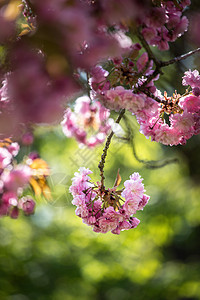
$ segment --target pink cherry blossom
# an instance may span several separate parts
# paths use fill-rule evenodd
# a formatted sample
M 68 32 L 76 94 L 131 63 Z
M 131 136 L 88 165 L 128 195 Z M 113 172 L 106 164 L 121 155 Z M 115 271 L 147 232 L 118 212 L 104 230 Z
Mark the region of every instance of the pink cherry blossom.
M 125 181 L 124 186 L 126 187 L 120 192 L 120 198 L 116 191 L 116 187 L 109 189 L 102 188 L 100 183 L 93 183 L 88 175 L 92 173 L 89 169 L 81 168 L 80 167 L 79 172 L 75 173 L 75 176 L 72 180 L 72 184 L 69 190 L 73 196 L 72 204 L 77 206 L 75 214 L 82 218 L 83 222 L 94 229 L 92 230 L 99 233 L 106 233 L 110 231 L 114 234 L 118 234 L 122 231 L 137 227 L 139 220 L 131 216 L 139 210 L 142 210 L 150 198 L 144 192 L 144 186 L 142 183 L 142 179 L 139 173 L 134 173 L 130 176 L 130 180 Z M 121 197 L 124 197 L 124 201 Z
M 189 70 L 190 71 L 186 71 L 183 77 L 182 84 L 185 85 L 190 85 L 192 88 L 200 85 L 200 76 L 198 71 L 196 70 L 193 71 Z
M 0 169 L 4 168 L 10 164 L 12 157 L 11 153 L 5 148 L 1 147 L 0 148 Z
M 74 112 L 69 108 L 65 111 L 64 119 L 61 124 L 63 129 L 64 134 L 68 137 L 75 137 L 79 143 L 84 144 L 91 148 L 97 145 L 102 143 L 105 139 L 107 134 L 111 128 L 109 122 L 109 110 L 105 108 L 97 101 L 91 102 L 91 100 L 88 96 L 84 96 L 78 98 L 75 103 Z
M 10 171 L 6 170 L 4 171 L 2 175 L 2 179 L 6 188 L 9 190 L 16 192 L 17 192 L 18 188 L 23 188 L 29 182 L 31 175 L 31 170 L 28 166 L 24 165 L 18 165 Z
M 185 111 L 189 112 L 187 113 L 191 113 L 198 112 L 200 109 L 200 97 L 194 96 L 195 95 L 191 95 L 184 97 L 180 99 L 180 105 L 184 110 Z
M 25 215 L 30 215 L 34 213 L 35 204 L 34 200 L 30 197 L 21 197 L 23 198 L 19 199 L 18 204 L 18 208 L 22 209 L 23 210 Z
M 127 200 L 129 200 L 131 201 L 136 199 L 137 200 L 141 199 L 145 190 L 144 189 L 144 185 L 142 184 L 142 180 L 139 174 L 137 173 L 135 174 L 130 176 L 130 180 L 125 181 L 124 184 L 125 188 L 122 193 L 121 195 Z

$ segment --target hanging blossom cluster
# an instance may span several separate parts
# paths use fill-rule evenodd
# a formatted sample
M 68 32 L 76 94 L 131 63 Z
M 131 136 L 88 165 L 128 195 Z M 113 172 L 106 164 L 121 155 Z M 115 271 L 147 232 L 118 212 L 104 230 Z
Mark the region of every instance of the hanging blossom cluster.
M 14 142 L 13 143 L 10 139 L 6 139 L 0 142 L 0 217 L 5 216 L 9 216 L 12 218 L 18 218 L 20 211 L 21 211 L 26 215 L 30 215 L 34 213 L 35 206 L 35 202 L 32 197 L 33 196 L 28 195 L 28 189 L 32 188 L 36 196 L 42 193 L 47 192 L 48 187 L 46 183 L 46 178 L 49 174 L 48 165 L 34 153 L 30 153 L 29 157 L 25 158 L 23 162 L 17 163 L 15 159 L 19 151 L 20 147 L 18 143 Z
M 80 143 L 92 148 L 97 145 L 102 143 L 105 139 L 111 127 L 111 119 L 109 119 L 109 114 L 110 116 L 109 110 L 102 106 L 99 101 L 92 102 L 88 96 L 78 97 L 75 103 L 74 112 L 69 108 L 65 111 L 64 118 L 61 124 L 64 134 L 68 137 L 74 137 Z
M 77 216 L 81 217 L 84 223 L 92 227 L 94 232 L 101 233 L 106 233 L 110 231 L 114 234 L 120 234 L 121 231 L 136 228 L 140 221 L 135 217 L 132 216 L 139 210 L 143 210 L 150 197 L 144 194 L 145 191 L 141 176 L 137 173 L 133 173 L 130 177 L 130 179 L 124 182 L 124 189 L 117 191 L 117 188 L 121 180 L 119 173 L 113 188 L 107 189 L 103 188 L 98 181 L 97 184 L 93 183 L 88 175 L 93 172 L 83 167 L 78 170 L 80 171 L 75 173 L 75 176 L 72 180 L 72 184 L 69 190 L 73 196 L 73 200 L 72 203 L 77 206 L 76 213 Z

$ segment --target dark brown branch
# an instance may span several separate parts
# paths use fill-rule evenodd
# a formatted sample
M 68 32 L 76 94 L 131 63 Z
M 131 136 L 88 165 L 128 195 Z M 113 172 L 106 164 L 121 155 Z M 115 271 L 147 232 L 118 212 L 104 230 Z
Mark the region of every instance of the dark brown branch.
M 153 73 L 149 76 L 147 78 L 145 82 L 139 87 L 140 91 L 144 91 L 143 92 L 145 91 L 145 87 L 146 87 L 149 82 L 150 84 L 150 81 L 154 79 L 158 74 L 162 74 L 160 68 L 156 68 Z
M 165 105 L 166 101 L 165 100 L 161 100 L 161 99 L 153 95 L 150 91 L 146 89 L 147 90 L 141 91 L 149 97 L 153 99 L 159 103 L 164 103 Z
M 152 51 L 150 47 L 144 38 L 139 29 L 135 29 L 137 30 L 135 32 L 142 45 L 145 49 L 148 54 L 149 59 L 154 61 L 155 64 L 157 68 L 161 68 L 160 67 L 161 62 L 156 58 Z
M 156 68 L 153 73 L 149 76 L 148 76 L 146 81 L 141 85 L 139 89 L 150 97 L 157 101 L 158 102 L 163 102 L 162 100 L 158 101 L 159 99 L 159 98 L 152 96 L 154 95 L 149 95 L 149 93 L 145 88 L 149 82 L 155 78 L 158 74 L 163 74 L 161 70 L 162 67 L 166 67 L 177 62 L 185 59 L 198 52 L 200 52 L 200 48 L 198 48 L 194 50 L 175 58 L 168 61 L 162 62 L 164 61 L 159 61 L 159 62 L 156 66 Z M 145 48 L 146 50 L 148 49 L 146 48 Z M 146 42 L 145 39 L 144 41 Z
M 101 187 L 103 191 L 104 188 L 104 178 L 105 180 L 104 173 L 104 167 L 105 161 L 107 154 L 107 152 L 109 148 L 111 142 L 112 136 L 113 138 L 114 133 L 112 130 L 111 132 L 107 138 L 105 146 L 103 150 L 103 152 L 101 156 L 101 159 L 99 163 L 98 168 L 100 169 L 101 183 Z M 125 113 L 125 109 L 122 109 L 119 114 L 118 118 L 116 119 L 115 123 L 119 123 Z

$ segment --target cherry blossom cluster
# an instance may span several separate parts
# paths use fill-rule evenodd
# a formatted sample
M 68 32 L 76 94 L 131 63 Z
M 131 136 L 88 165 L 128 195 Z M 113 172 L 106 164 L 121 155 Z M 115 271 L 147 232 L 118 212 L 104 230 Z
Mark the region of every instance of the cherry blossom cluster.
M 124 104 L 124 108 L 129 106 L 130 101 L 129 98 L 132 98 L 131 93 L 132 88 L 135 87 L 140 88 L 149 76 L 153 74 L 154 70 L 152 69 L 153 65 L 153 61 L 149 59 L 147 52 L 145 52 L 140 55 L 139 54 L 142 47 L 139 43 L 134 44 L 130 43 L 132 44 L 126 49 L 126 53 L 124 55 L 116 57 L 109 61 L 109 69 L 111 65 L 111 69 L 110 72 L 107 71 L 100 66 L 96 66 L 92 68 L 91 72 L 90 85 L 92 90 L 91 94 L 94 99 L 99 98 L 104 105 L 110 109 L 113 110 L 119 111 Z M 152 93 L 153 93 L 157 90 L 154 85 L 154 81 L 158 80 L 159 76 L 158 75 L 154 77 L 146 84 L 145 89 Z M 119 92 L 121 87 L 127 90 L 126 97 L 118 97 L 116 92 L 116 100 L 115 97 L 115 88 Z M 121 104 L 118 104 L 118 99 L 119 101 Z M 123 104 L 121 102 L 123 100 Z
M 75 176 L 72 180 L 72 184 L 69 190 L 73 196 L 72 203 L 77 206 L 76 215 L 82 218 L 83 222 L 84 223 L 92 227 L 93 231 L 100 233 L 106 233 L 110 231 L 114 234 L 120 234 L 121 231 L 136 228 L 140 221 L 136 217 L 132 217 L 138 210 L 142 210 L 147 203 L 150 197 L 144 194 L 145 191 L 141 176 L 137 173 L 133 173 L 130 177 L 130 179 L 124 182 L 124 189 L 117 191 L 117 187 L 120 183 L 119 176 L 117 181 L 113 188 L 109 189 L 105 189 L 98 181 L 97 184 L 93 183 L 88 175 L 93 172 L 83 167 L 78 170 L 80 171 L 75 173 Z
M 160 6 L 154 7 L 148 11 L 147 16 L 142 21 L 142 33 L 145 39 L 150 45 L 157 46 L 159 50 L 169 50 L 169 42 L 173 42 L 179 37 L 187 30 L 188 24 L 188 20 L 186 16 L 182 16 L 182 12 L 186 6 L 190 5 L 190 0 L 186 0 L 179 3 L 175 1 L 160 1 Z
M 144 108 L 135 112 L 137 120 L 141 127 L 140 128 L 141 132 L 147 137 L 151 137 L 152 140 L 167 145 L 172 145 L 185 144 L 187 140 L 194 135 L 199 134 L 200 130 L 200 92 L 199 87 L 200 77 L 198 71 L 194 70 L 195 71 L 187 71 L 183 77 L 183 84 L 192 87 L 192 92 L 187 91 L 183 96 L 175 92 L 172 97 L 168 97 L 166 92 L 162 97 L 160 91 L 156 91 L 155 95 L 161 100 L 161 104 L 146 96 Z M 140 97 L 144 97 L 143 93 Z
M 93 147 L 97 145 L 102 143 L 105 139 L 111 127 L 111 123 L 109 117 L 109 110 L 102 106 L 99 101 L 92 102 L 88 96 L 84 96 L 77 98 L 74 107 L 74 113 L 69 107 L 65 112 L 64 119 L 61 124 L 63 129 L 64 134 L 68 137 L 74 137 L 81 144 L 87 145 L 89 147 Z
M 5 216 L 9 216 L 12 218 L 18 218 L 20 211 L 21 211 L 26 215 L 30 215 L 34 213 L 35 206 L 35 202 L 27 192 L 31 187 L 35 193 L 35 195 L 39 195 L 40 193 L 39 189 L 44 188 L 45 184 L 41 185 L 40 181 L 45 182 L 44 174 L 46 177 L 48 174 L 44 172 L 44 161 L 38 158 L 38 155 L 32 153 L 19 164 L 15 159 L 19 151 L 20 147 L 18 143 L 14 142 L 13 143 L 10 139 L 6 139 L 0 142 L 0 217 Z
M 140 92 L 138 87 L 144 83 L 146 79 L 139 79 L 133 86 L 133 82 L 125 88 L 121 85 L 113 86 L 109 80 L 110 79 L 105 70 L 99 67 L 96 67 L 97 70 L 95 74 L 91 79 L 92 84 L 95 86 L 95 91 L 93 91 L 93 99 L 100 99 L 102 103 L 110 109 L 118 111 L 121 109 L 129 110 L 132 114 L 136 116 L 137 120 L 140 125 L 140 131 L 147 137 L 151 137 L 152 141 L 159 142 L 166 145 L 171 145 L 185 144 L 186 140 L 199 133 L 200 115 L 199 117 L 200 90 L 199 85 L 200 81 L 200 77 L 197 70 L 185 72 L 183 79 L 183 84 L 191 87 L 193 91 L 181 95 L 175 92 L 172 97 L 168 97 L 166 91 L 163 96 L 160 91 L 154 86 L 153 80 L 144 88 L 150 92 L 153 97 L 149 97 L 145 92 Z M 135 71 L 134 75 L 136 79 L 138 78 L 136 74 L 142 70 L 146 70 L 144 74 L 151 74 L 151 68 L 145 68 L 148 62 L 148 55 L 144 52 L 136 62 L 137 72 Z M 131 73 L 126 72 L 125 80 L 130 83 Z M 120 63 L 121 68 L 124 66 L 122 60 Z M 130 78 L 126 78 L 129 74 Z M 102 87 L 102 81 L 104 84 Z
M 188 139 L 194 135 L 199 134 L 200 130 L 200 97 L 194 95 L 193 92 L 187 94 L 182 96 L 176 93 L 171 97 L 167 97 L 166 93 L 162 102 L 161 106 L 150 98 L 145 101 L 145 108 L 141 111 L 136 114 L 137 120 L 140 125 L 140 129 L 143 134 L 147 137 L 151 137 L 152 141 L 160 142 L 165 145 L 171 145 L 185 144 Z

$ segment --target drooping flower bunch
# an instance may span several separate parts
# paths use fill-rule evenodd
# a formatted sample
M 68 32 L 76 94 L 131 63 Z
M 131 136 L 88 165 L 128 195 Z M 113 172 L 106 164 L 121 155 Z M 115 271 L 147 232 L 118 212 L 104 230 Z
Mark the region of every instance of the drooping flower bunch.
M 22 211 L 26 215 L 30 215 L 34 213 L 35 206 L 35 202 L 32 197 L 26 192 L 32 187 L 34 192 L 36 196 L 41 194 L 44 190 L 45 186 L 46 188 L 47 197 L 51 195 L 47 191 L 46 176 L 48 176 L 49 172 L 43 170 L 48 170 L 47 165 L 44 161 L 37 157 L 31 154 L 20 163 L 16 163 L 15 157 L 18 153 L 20 148 L 18 143 L 14 142 L 13 143 L 10 139 L 6 139 L 0 142 L 0 217 L 5 216 L 9 216 L 12 218 L 18 218 L 20 211 Z M 44 189 L 40 191 L 41 187 Z M 42 183 L 38 182 L 42 180 Z
M 89 147 L 93 147 L 97 145 L 102 143 L 105 139 L 111 127 L 110 123 L 109 114 L 110 116 L 109 110 L 102 106 L 99 101 L 91 102 L 91 100 L 88 96 L 84 96 L 76 99 L 74 109 L 74 113 L 69 107 L 65 112 L 64 119 L 61 124 L 63 129 L 64 134 L 68 137 L 75 137 L 78 142 L 85 145 Z
M 144 194 L 145 191 L 141 176 L 137 173 L 133 173 L 130 177 L 130 179 L 124 182 L 124 189 L 117 191 L 117 188 L 121 180 L 119 173 L 118 174 L 113 188 L 105 189 L 98 181 L 97 184 L 93 183 L 88 175 L 93 172 L 83 167 L 78 170 L 80 171 L 75 173 L 75 176 L 72 180 L 72 184 L 69 190 L 73 194 L 73 199 L 72 203 L 77 206 L 76 215 L 82 218 L 83 222 L 93 228 L 93 231 L 100 233 L 106 233 L 110 231 L 114 234 L 120 234 L 120 231 L 136 228 L 140 221 L 135 217 L 132 216 L 139 210 L 143 210 L 150 197 Z

